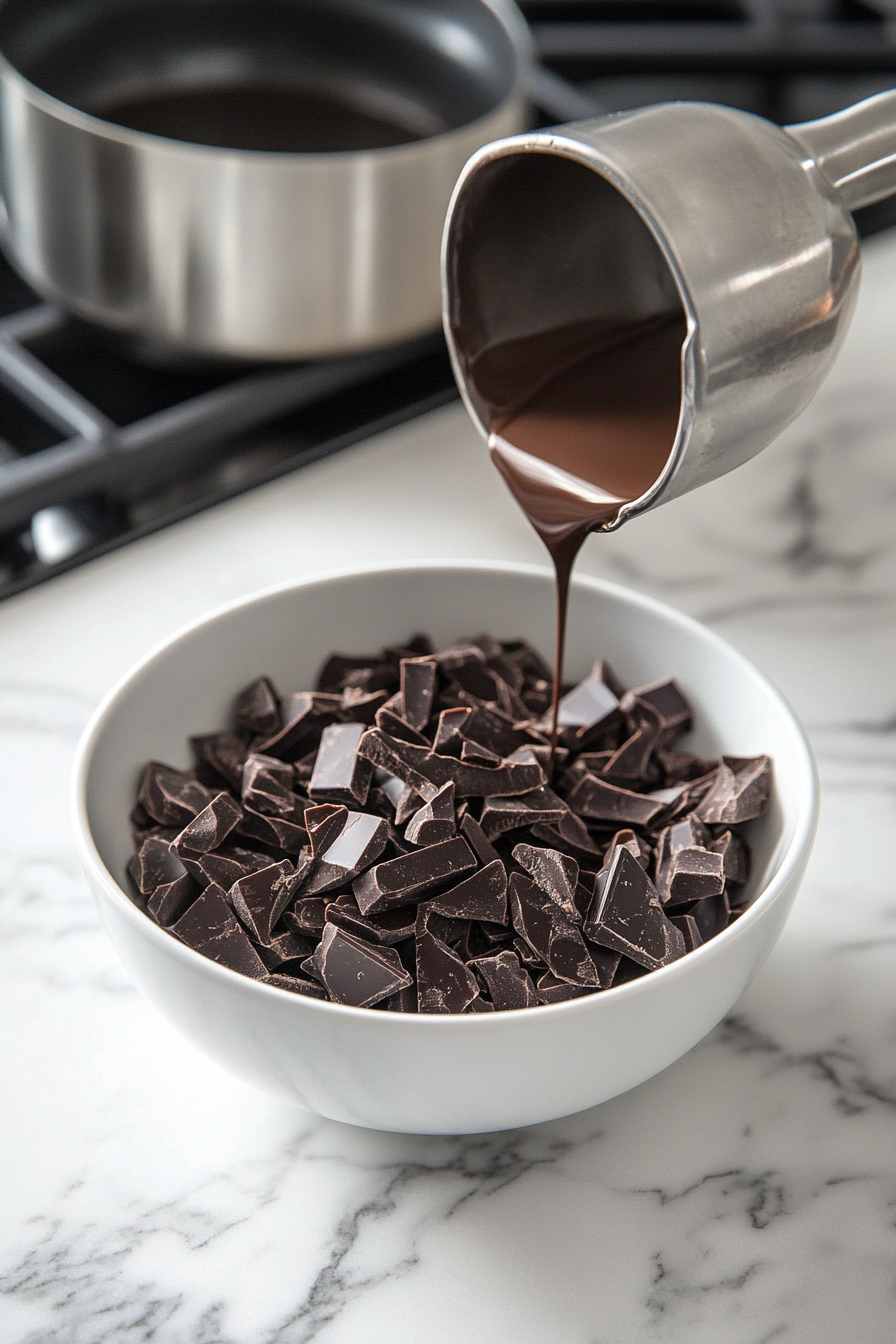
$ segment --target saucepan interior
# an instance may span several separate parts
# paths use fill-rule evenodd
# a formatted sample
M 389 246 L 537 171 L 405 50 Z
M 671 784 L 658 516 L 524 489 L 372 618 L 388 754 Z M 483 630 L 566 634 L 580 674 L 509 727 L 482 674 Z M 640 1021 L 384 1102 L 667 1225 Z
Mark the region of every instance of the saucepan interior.
M 75 109 L 128 128 L 193 143 L 238 149 L 309 152 L 374 149 L 431 137 L 480 119 L 510 95 L 516 74 L 514 52 L 493 10 L 476 0 L 201 0 L 11 0 L 0 9 L 0 48 L 13 66 L 37 87 Z

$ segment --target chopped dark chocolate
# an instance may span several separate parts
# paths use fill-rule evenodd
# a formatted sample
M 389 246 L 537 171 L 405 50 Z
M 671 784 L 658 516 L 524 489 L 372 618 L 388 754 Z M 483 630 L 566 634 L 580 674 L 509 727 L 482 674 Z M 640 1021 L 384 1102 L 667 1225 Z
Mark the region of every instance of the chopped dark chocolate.
M 293 767 L 275 758 L 253 753 L 246 757 L 243 767 L 241 785 L 241 795 L 243 804 L 257 812 L 273 816 L 281 816 L 295 820 L 296 798 L 293 792 Z
M 453 781 L 448 781 L 435 795 L 431 800 L 423 804 L 411 817 L 404 830 L 405 838 L 414 845 L 427 846 L 452 838 L 456 833 L 454 787 Z
M 567 810 L 566 804 L 546 784 L 520 796 L 506 796 L 486 797 L 479 823 L 486 837 L 491 840 L 508 831 L 540 823 L 554 824 L 561 819 Z
M 368 941 L 379 944 L 395 946 L 414 936 L 417 914 L 417 907 L 401 907 L 369 918 L 362 915 L 353 894 L 343 894 L 326 906 L 325 920 Z
M 148 897 L 157 887 L 174 882 L 186 875 L 186 869 L 177 856 L 171 849 L 168 841 L 155 837 L 148 837 L 141 846 L 132 871 L 140 893 Z
M 696 921 L 691 914 L 670 915 L 670 921 L 683 933 L 686 951 L 690 952 L 702 945 L 703 939 Z
M 591 940 L 650 969 L 655 969 L 668 964 L 684 954 L 686 949 L 683 934 L 665 915 L 655 888 L 644 870 L 626 847 L 617 848 L 601 891 L 595 892 L 595 905 L 585 925 L 585 932 Z
M 476 867 L 475 857 L 462 836 L 451 839 L 379 864 L 367 870 L 351 884 L 361 912 L 369 915 L 413 902 L 449 879 Z
M 487 767 L 462 762 L 456 759 L 384 734 L 378 728 L 366 732 L 358 750 L 375 764 L 409 783 L 426 799 L 434 795 L 425 788 L 436 789 L 453 780 L 457 797 L 489 797 L 496 794 L 511 795 L 524 794 L 544 783 L 544 773 L 537 761 L 504 761 L 499 767 Z
M 171 843 L 172 850 L 179 855 L 197 856 L 217 849 L 243 818 L 243 810 L 226 792 L 221 792 L 209 802 L 207 806 L 193 818 Z
M 422 733 L 428 722 L 432 712 L 437 684 L 437 666 L 433 658 L 405 658 L 400 661 L 400 676 L 401 716 L 411 727 Z
M 247 875 L 235 882 L 228 893 L 228 899 L 235 913 L 253 938 L 260 943 L 269 945 L 273 936 L 273 929 L 291 899 L 291 892 L 288 880 L 294 871 L 290 863 L 283 861 Z
M 725 886 L 722 856 L 700 848 L 686 848 L 673 853 L 668 867 L 667 886 L 668 893 L 663 904 L 668 907 L 676 906 L 722 894 Z
M 697 816 L 706 823 L 730 825 L 754 819 L 764 812 L 769 800 L 771 784 L 771 759 L 766 755 L 754 758 L 723 757 L 713 783 L 697 808 Z
M 291 931 L 287 931 L 274 938 L 266 945 L 258 945 L 256 950 L 268 969 L 272 972 L 293 962 L 299 963 L 314 952 L 314 944 L 311 938 L 301 936 Z
M 299 935 L 321 934 L 326 924 L 325 914 L 329 901 L 323 897 L 311 897 L 298 899 L 293 908 L 282 913 L 282 921 L 288 930 Z
M 282 989 L 308 997 L 324 1000 L 328 997 L 327 992 L 323 986 L 316 981 L 299 976 L 274 972 L 259 978 L 260 982 Z
M 253 978 L 264 978 L 267 974 L 267 969 L 254 949 L 246 933 L 242 930 L 221 889 L 210 884 L 172 927 L 173 933 L 187 945 L 223 966 Z
M 324 846 L 317 850 L 313 866 L 302 887 L 303 896 L 318 895 L 349 884 L 359 873 L 377 860 L 386 847 L 388 835 L 386 820 L 367 813 L 347 811 L 343 823 L 336 835 L 329 836 Z
M 363 805 L 366 800 L 373 772 L 370 762 L 358 756 L 358 746 L 366 729 L 364 723 L 329 724 L 323 731 L 312 775 L 308 787 L 309 796 L 316 802 L 332 801 L 352 805 Z
M 497 859 L 450 890 L 432 898 L 428 903 L 430 909 L 446 918 L 477 920 L 503 926 L 507 924 L 507 893 L 508 879 L 503 863 Z
M 333 721 L 341 713 L 339 696 L 308 692 L 301 692 L 287 695 L 280 706 L 280 722 L 276 729 L 256 742 L 253 748 L 255 752 L 276 757 L 283 760 L 294 761 L 318 745 L 324 727 Z
M 477 996 L 479 992 L 474 975 L 452 949 L 432 932 L 427 929 L 417 934 L 416 942 L 416 967 L 418 1011 L 422 1013 L 462 1013 Z
M 202 873 L 202 885 L 212 882 L 227 890 L 242 877 L 270 865 L 271 856 L 235 846 L 223 846 L 216 851 L 198 856 L 193 866 Z
M 138 801 L 150 817 L 161 825 L 182 828 L 209 804 L 214 796 L 213 792 L 182 772 L 158 762 L 151 761 L 144 767 L 138 794 Z
M 730 906 L 724 893 L 697 902 L 688 913 L 693 917 L 703 941 L 708 941 L 722 931 L 728 924 L 730 913 Z
M 280 722 L 280 708 L 278 696 L 270 680 L 263 676 L 252 682 L 237 695 L 234 707 L 234 715 L 237 725 L 255 735 L 269 735 L 278 729 Z
M 369 1007 L 412 985 L 412 979 L 402 965 L 397 953 L 391 948 L 371 945 L 331 924 L 326 924 L 315 958 L 319 976 L 333 1002 L 359 1007 Z
M 480 825 L 468 812 L 461 821 L 461 831 L 481 864 L 487 866 L 499 858 L 498 852 L 486 837 Z
M 537 1003 L 546 1004 L 562 1002 L 592 994 L 594 990 L 589 986 L 572 984 L 559 979 L 549 970 L 544 970 L 537 980 Z
M 510 909 L 514 927 L 535 953 L 557 977 L 570 983 L 599 988 L 599 976 L 578 927 L 563 911 L 556 901 L 530 879 L 518 873 L 513 873 L 509 882 Z
M 693 717 L 691 708 L 674 679 L 666 678 L 642 687 L 635 688 L 629 693 L 649 705 L 656 713 L 660 721 L 660 733 L 659 744 L 663 746 L 678 736 L 690 731 L 693 725 Z M 623 709 L 627 708 L 623 702 Z
M 200 768 L 210 771 L 212 778 L 203 778 L 199 781 L 204 784 L 214 784 L 216 789 L 223 783 L 239 791 L 243 766 L 247 755 L 247 746 L 232 733 L 221 732 L 191 736 L 189 741 Z
M 726 883 L 743 884 L 749 879 L 749 852 L 742 838 L 736 832 L 726 831 L 718 838 L 705 846 L 722 857 L 723 871 Z
M 266 816 L 247 806 L 243 810 L 243 815 L 236 828 L 235 833 L 291 855 L 298 855 L 308 838 L 306 830 L 300 825 L 281 817 Z
M 556 902 L 573 923 L 581 924 L 582 917 L 576 903 L 575 896 L 579 875 L 579 866 L 576 860 L 556 850 L 537 847 L 522 843 L 513 848 L 513 857 L 539 887 Z
M 663 812 L 667 804 L 665 800 L 656 799 L 611 784 L 586 772 L 575 784 L 566 800 L 571 810 L 590 819 L 633 826 L 649 827 Z
M 539 1002 L 530 978 L 513 951 L 505 950 L 496 955 L 476 958 L 468 964 L 483 982 L 495 1011 L 507 1011 L 537 1006 Z
M 198 894 L 198 889 L 194 880 L 184 871 L 183 875 L 167 883 L 156 887 L 149 899 L 146 906 L 147 911 L 156 922 L 162 926 L 172 925 L 184 914 Z

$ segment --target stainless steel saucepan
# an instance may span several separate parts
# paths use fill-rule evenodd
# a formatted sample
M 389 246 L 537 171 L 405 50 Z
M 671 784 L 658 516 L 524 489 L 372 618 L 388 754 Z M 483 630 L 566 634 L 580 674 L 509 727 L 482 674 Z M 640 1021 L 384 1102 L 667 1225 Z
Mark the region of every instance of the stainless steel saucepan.
M 289 360 L 344 353 L 400 342 L 439 325 L 439 245 L 445 212 L 457 174 L 472 152 L 492 139 L 522 130 L 526 114 L 524 90 L 531 62 L 528 30 L 511 0 L 7 0 L 0 4 L 0 187 L 6 210 L 5 247 L 14 264 L 37 291 L 85 319 L 151 344 L 188 354 Z

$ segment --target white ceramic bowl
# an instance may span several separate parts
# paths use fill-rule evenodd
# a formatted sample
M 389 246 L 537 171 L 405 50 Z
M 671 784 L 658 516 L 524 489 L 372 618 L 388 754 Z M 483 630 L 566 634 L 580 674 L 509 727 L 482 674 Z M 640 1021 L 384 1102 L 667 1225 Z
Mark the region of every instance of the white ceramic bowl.
M 790 708 L 751 664 L 716 635 L 665 605 L 588 577 L 575 580 L 570 609 L 567 674 L 580 678 L 600 653 L 631 686 L 674 673 L 697 708 L 696 750 L 774 756 L 775 788 L 769 813 L 752 826 L 754 904 L 732 927 L 677 963 L 610 991 L 551 1006 L 491 1015 L 455 1017 L 390 1014 L 320 1002 L 255 982 L 200 956 L 161 930 L 131 902 L 121 886 L 131 845 L 127 816 L 141 765 L 150 757 L 187 766 L 186 736 L 225 725 L 233 694 L 261 671 L 285 691 L 308 687 L 329 651 L 366 652 L 424 630 L 439 644 L 487 629 L 502 638 L 523 636 L 548 653 L 553 633 L 552 575 L 529 566 L 456 563 L 369 569 L 283 586 L 231 605 L 182 631 L 137 666 L 104 701 L 83 737 L 74 776 L 74 814 L 78 846 L 101 920 L 136 983 L 171 1023 L 206 1054 L 241 1078 L 322 1115 L 371 1128 L 424 1133 L 478 1132 L 526 1125 L 579 1111 L 630 1089 L 666 1067 L 700 1040 L 736 1002 L 771 950 L 786 920 L 809 856 L 817 818 L 817 784 L 812 752 Z

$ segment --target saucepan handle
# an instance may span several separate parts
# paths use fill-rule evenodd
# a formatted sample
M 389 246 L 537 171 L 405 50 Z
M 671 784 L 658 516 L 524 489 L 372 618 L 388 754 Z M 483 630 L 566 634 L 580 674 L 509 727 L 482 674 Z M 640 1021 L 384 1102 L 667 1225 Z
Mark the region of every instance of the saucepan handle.
M 784 128 L 811 156 L 851 210 L 874 203 L 896 193 L 896 89 L 869 98 L 827 117 Z

